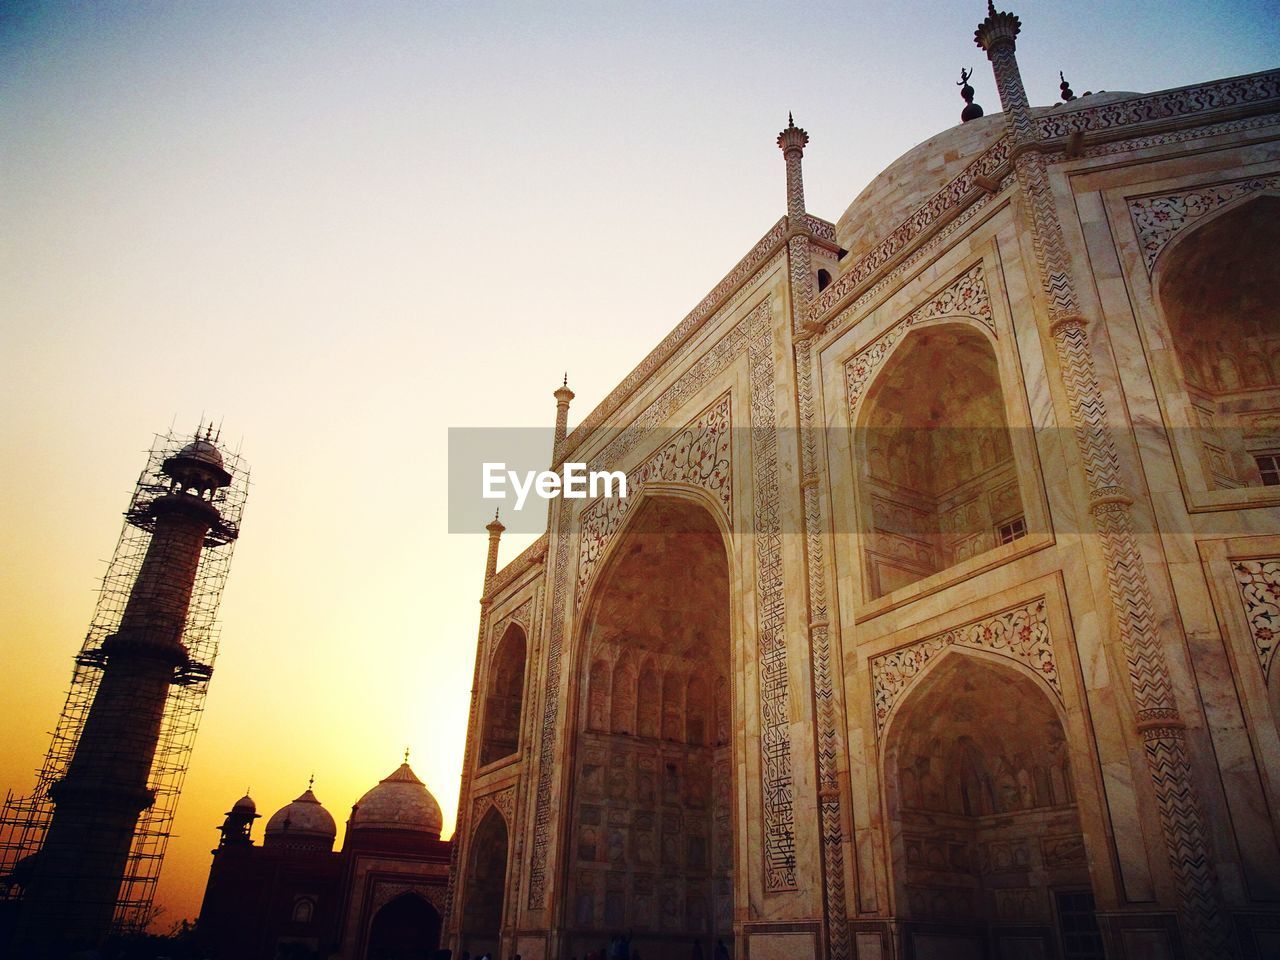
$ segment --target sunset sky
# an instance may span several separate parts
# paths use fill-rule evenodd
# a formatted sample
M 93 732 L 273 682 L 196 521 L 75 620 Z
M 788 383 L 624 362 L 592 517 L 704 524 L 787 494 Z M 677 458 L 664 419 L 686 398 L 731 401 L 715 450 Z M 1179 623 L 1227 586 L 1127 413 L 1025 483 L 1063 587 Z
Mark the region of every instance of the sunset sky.
M 813 137 L 804 161 L 809 210 L 834 221 L 880 168 L 960 117 L 959 68 L 973 66 L 976 100 L 991 113 L 1000 108 L 988 64 L 971 39 L 984 2 L 649 2 L 53 3 L 0 1 L 0 599 L 0 789 L 31 790 L 151 435 L 213 417 L 251 466 L 253 483 L 222 609 L 222 647 L 160 886 L 161 929 L 197 913 L 221 814 L 249 787 L 265 817 L 303 791 L 314 772 L 316 793 L 340 824 L 363 792 L 396 767 L 405 748 L 453 827 L 472 675 L 485 534 L 449 534 L 445 479 L 449 427 L 550 427 L 563 371 L 577 394 L 569 422 L 577 423 L 785 212 L 783 161 L 773 139 L 791 111 Z M 1076 91 L 1161 89 L 1280 65 L 1280 1 L 1177 3 L 1019 0 L 1019 60 L 1033 104 L 1055 102 L 1061 68 Z M 533 538 L 505 538 L 503 563 Z

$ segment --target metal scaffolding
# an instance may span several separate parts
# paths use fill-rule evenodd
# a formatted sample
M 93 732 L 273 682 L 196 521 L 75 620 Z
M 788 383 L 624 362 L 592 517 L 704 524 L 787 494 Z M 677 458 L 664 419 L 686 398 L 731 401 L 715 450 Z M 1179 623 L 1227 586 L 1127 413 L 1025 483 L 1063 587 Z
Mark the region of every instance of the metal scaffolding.
M 200 720 L 218 648 L 216 616 L 239 528 L 249 483 L 248 469 L 238 454 L 222 451 L 223 465 L 233 478 L 230 484 L 215 491 L 212 500 L 222 518 L 205 536 L 183 633 L 186 661 L 175 669 L 148 784 L 155 794 L 154 804 L 141 812 L 117 900 L 113 923 L 116 932 L 142 932 L 152 918 L 152 904 L 176 808 Z M 55 810 L 49 789 L 66 775 L 100 682 L 104 663 L 103 642 L 118 629 L 152 538 L 151 502 L 171 491 L 173 481 L 162 473 L 162 463 L 191 441 L 191 436 L 170 433 L 156 437 L 129 504 L 117 546 L 102 582 L 93 618 L 74 665 L 70 688 L 32 793 L 26 796 L 7 795 L 0 813 L 0 900 L 21 899 L 24 860 L 40 850 Z

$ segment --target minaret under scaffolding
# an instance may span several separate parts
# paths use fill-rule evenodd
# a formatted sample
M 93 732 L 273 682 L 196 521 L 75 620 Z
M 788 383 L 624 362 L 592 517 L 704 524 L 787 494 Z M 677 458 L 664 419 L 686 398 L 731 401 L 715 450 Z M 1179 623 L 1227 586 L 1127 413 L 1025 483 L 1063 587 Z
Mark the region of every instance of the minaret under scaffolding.
M 0 819 L 0 898 L 8 901 L 12 956 L 59 956 L 68 950 L 97 946 L 111 931 L 141 930 L 147 923 L 170 828 L 204 702 L 217 648 L 215 617 L 240 523 L 249 478 L 238 458 L 220 451 L 211 427 L 192 439 L 175 435 L 158 437 L 126 511 L 123 531 L 101 589 L 93 621 L 76 661 L 70 691 L 32 795 L 7 797 Z

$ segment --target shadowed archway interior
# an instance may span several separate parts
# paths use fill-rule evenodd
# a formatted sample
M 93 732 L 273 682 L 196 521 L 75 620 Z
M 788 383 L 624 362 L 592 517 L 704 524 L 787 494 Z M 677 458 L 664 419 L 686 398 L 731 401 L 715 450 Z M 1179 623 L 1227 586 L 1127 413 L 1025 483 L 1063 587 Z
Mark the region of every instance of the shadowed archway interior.
M 580 955 L 628 932 L 646 960 L 669 957 L 687 960 L 696 943 L 704 956 L 712 956 L 716 938 L 732 943 L 732 768 L 730 682 L 729 569 L 721 531 L 704 507 L 682 499 L 659 497 L 637 507 L 595 589 L 582 646 L 571 832 L 568 841 L 566 925 L 570 932 L 567 953 Z
M 488 951 L 498 956 L 504 906 L 509 837 L 506 821 L 495 807 L 491 807 L 473 832 L 469 851 L 470 867 L 461 925 L 462 947 L 476 957 Z
M 1194 416 L 1191 427 L 1198 432 L 1202 461 L 1210 487 L 1219 489 L 1280 484 L 1280 278 L 1280 197 L 1265 195 L 1249 200 L 1193 229 L 1168 250 L 1160 263 L 1159 296 Z
M 1012 942 L 1037 943 L 1038 955 L 1090 960 L 1102 957 L 1100 938 L 1092 919 L 1092 896 L 1074 784 L 1063 726 L 1047 693 L 1016 669 L 966 655 L 950 654 L 907 695 L 887 734 L 883 763 L 890 817 L 897 912 L 913 923 L 912 937 L 957 957 L 980 956 L 990 948 L 1002 957 Z
M 370 928 L 369 945 L 366 954 L 369 960 L 424 960 L 433 956 L 440 946 L 441 917 L 434 907 L 424 899 L 412 893 L 404 893 L 384 905 L 375 915 Z
M 881 596 L 1024 535 L 1027 529 L 995 352 L 986 336 L 969 326 L 955 322 L 910 332 L 886 362 L 867 393 L 860 422 L 862 456 L 858 471 L 866 530 L 868 586 L 872 597 Z

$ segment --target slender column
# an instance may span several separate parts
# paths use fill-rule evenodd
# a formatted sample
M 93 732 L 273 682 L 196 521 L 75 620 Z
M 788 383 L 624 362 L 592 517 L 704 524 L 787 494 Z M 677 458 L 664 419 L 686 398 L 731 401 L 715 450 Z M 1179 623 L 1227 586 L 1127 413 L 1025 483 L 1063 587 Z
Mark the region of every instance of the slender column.
M 1205 818 L 1191 770 L 1184 723 L 1179 715 L 1162 643 L 1157 631 L 1150 580 L 1134 536 L 1131 495 L 1125 490 L 1118 451 L 1110 431 L 1104 398 L 1098 383 L 1086 320 L 1082 315 L 1061 226 L 1051 194 L 1044 157 L 1034 146 L 1038 138 L 1014 53 L 1021 22 L 1012 13 L 998 12 L 988 0 L 988 15 L 975 32 L 975 41 L 987 54 L 993 66 L 1015 158 L 1015 172 L 1030 220 L 1037 266 L 1048 303 L 1050 326 L 1089 490 L 1090 511 L 1101 539 L 1113 611 L 1127 660 L 1139 735 L 1143 741 L 1179 902 L 1179 919 L 1194 956 L 1235 957 L 1234 939 L 1229 933 L 1212 861 Z
M 472 773 L 478 749 L 476 739 L 479 735 L 477 728 L 479 683 L 482 652 L 488 625 L 491 600 L 489 595 L 496 572 L 500 537 L 505 528 L 495 511 L 494 519 L 486 527 L 489 537 L 476 650 L 464 758 L 451 855 L 451 862 L 446 901 L 447 915 L 444 919 L 444 928 L 454 954 L 460 953 L 462 932 L 464 883 L 460 884 L 462 866 L 465 862 L 463 855 L 471 825 L 468 816 Z
M 553 446 L 553 468 L 560 463 L 563 455 L 563 446 L 567 433 L 567 423 L 570 403 L 576 395 L 567 387 L 567 372 L 562 385 L 553 393 L 556 400 L 556 422 Z
M 821 477 L 825 475 L 825 446 L 816 409 L 813 386 L 816 363 L 812 331 L 798 326 L 813 296 L 810 238 L 805 221 L 802 157 L 809 136 L 788 117 L 788 127 L 779 134 L 777 141 L 786 161 L 792 315 L 796 322 L 793 337 L 799 418 L 808 595 L 807 615 L 816 726 L 817 787 L 823 857 L 823 888 L 828 958 L 843 960 L 852 956 L 845 884 L 843 812 L 839 761 L 845 753 L 840 702 L 833 675 L 823 539 L 828 533 Z

